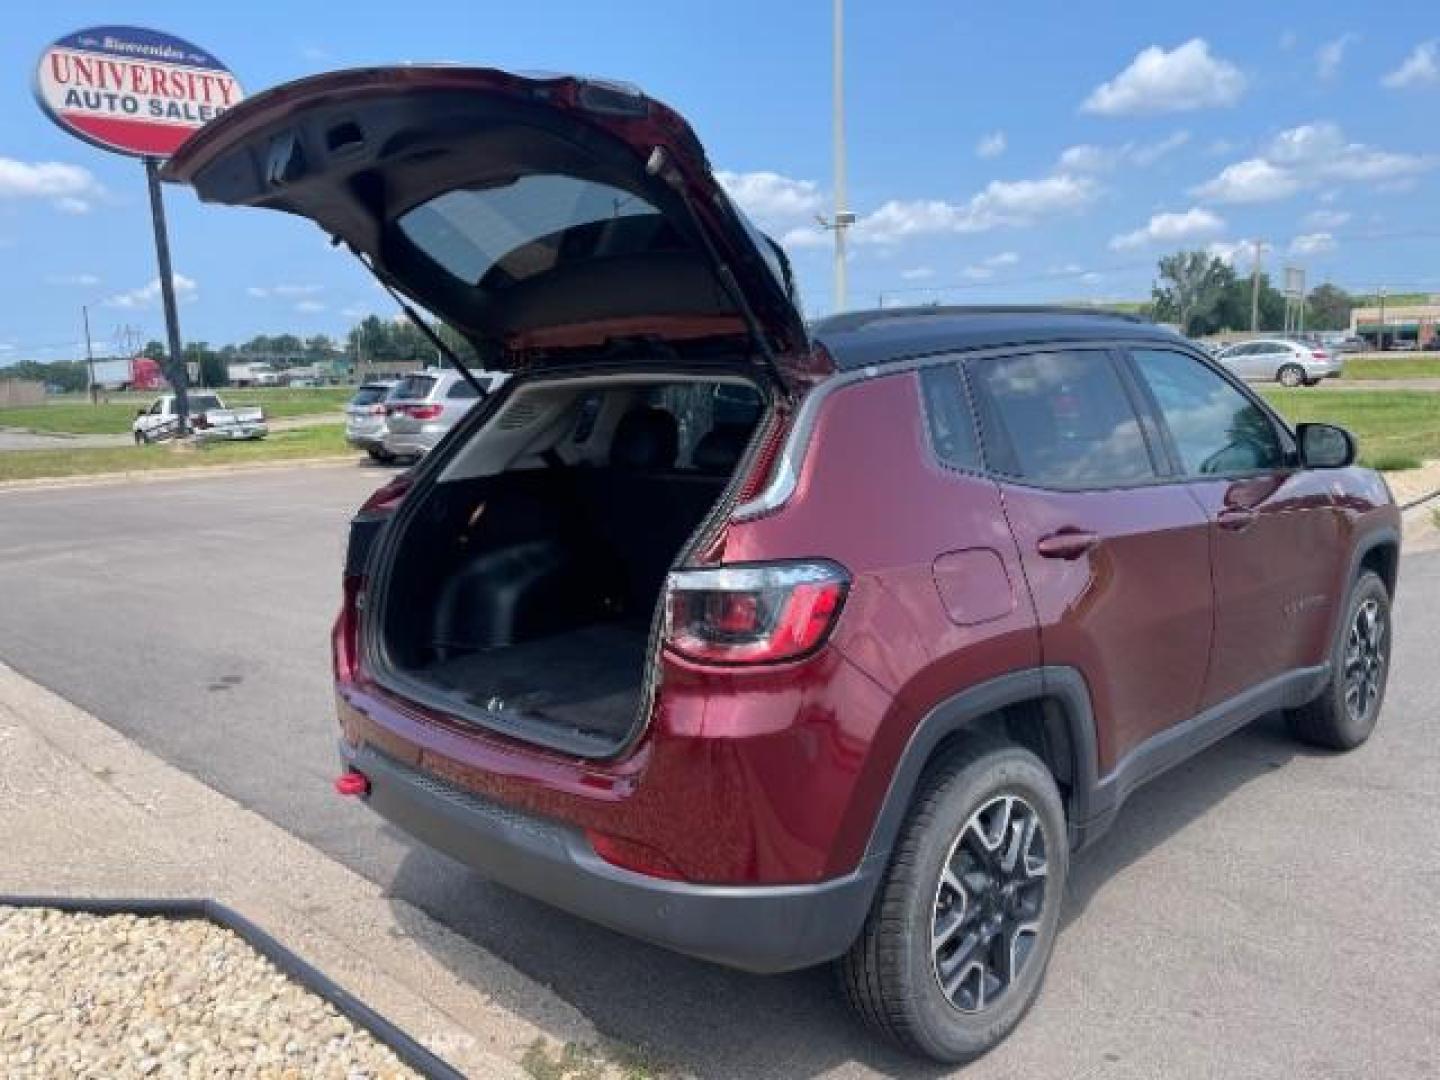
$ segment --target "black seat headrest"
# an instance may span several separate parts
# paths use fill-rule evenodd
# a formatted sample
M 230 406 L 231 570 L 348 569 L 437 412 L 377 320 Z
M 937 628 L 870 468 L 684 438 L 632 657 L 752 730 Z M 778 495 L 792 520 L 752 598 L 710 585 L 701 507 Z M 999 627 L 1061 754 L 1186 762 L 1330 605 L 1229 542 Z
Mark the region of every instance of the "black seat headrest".
M 713 475 L 727 475 L 736 469 L 749 441 L 753 426 L 738 424 L 724 424 L 716 427 L 699 440 L 692 455 L 694 467 L 701 472 Z
M 679 448 L 679 429 L 675 417 L 666 410 L 652 407 L 639 407 L 625 414 L 616 427 L 610 451 L 610 462 L 613 467 L 628 470 L 662 470 L 674 468 Z

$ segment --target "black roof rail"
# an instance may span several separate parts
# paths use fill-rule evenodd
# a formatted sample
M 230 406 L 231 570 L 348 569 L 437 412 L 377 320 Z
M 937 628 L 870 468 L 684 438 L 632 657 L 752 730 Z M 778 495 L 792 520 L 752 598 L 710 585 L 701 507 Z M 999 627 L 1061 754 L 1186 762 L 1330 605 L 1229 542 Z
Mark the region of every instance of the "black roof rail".
M 1138 315 L 1104 308 L 1073 305 L 920 305 L 904 307 L 888 307 L 844 312 L 817 320 L 811 329 L 833 333 L 854 331 L 876 322 L 894 322 L 908 319 L 982 315 L 1063 315 L 1108 318 L 1135 324 L 1150 324 L 1151 320 Z

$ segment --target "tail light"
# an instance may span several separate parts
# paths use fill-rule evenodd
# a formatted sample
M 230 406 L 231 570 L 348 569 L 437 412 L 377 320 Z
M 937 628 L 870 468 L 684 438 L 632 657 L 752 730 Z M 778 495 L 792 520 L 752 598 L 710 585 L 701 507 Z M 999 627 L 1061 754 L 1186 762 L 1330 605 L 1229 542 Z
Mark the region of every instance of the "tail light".
M 343 581 L 343 595 L 341 609 L 333 625 L 331 635 L 332 669 L 337 682 L 354 682 L 359 669 L 359 625 L 360 621 L 359 600 L 364 590 L 365 578 L 348 574 Z
M 1315 349 L 1311 351 L 1314 359 L 1323 361 L 1328 359 L 1328 355 L 1323 349 Z
M 413 485 L 413 476 L 407 471 L 396 475 L 375 490 L 360 507 L 359 513 L 372 516 L 391 513 L 395 510 Z
M 703 662 L 723 664 L 754 664 L 793 660 L 811 653 L 824 642 L 837 620 L 849 583 L 848 575 L 834 563 L 818 562 L 739 566 L 674 571 L 666 584 L 665 646 L 680 656 Z
M 423 421 L 437 419 L 441 414 L 443 406 L 438 403 L 434 404 L 408 405 L 399 405 L 393 409 L 413 419 Z
M 387 408 L 383 403 L 371 405 L 368 411 L 371 415 L 380 416 L 387 414 Z

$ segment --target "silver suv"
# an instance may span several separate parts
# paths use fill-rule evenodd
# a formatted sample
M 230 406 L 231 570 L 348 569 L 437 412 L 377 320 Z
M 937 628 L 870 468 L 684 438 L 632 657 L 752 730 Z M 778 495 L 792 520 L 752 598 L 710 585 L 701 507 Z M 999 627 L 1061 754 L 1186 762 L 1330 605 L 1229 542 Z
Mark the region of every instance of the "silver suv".
M 1235 375 L 1250 381 L 1274 381 L 1288 387 L 1315 385 L 1325 378 L 1340 376 L 1343 372 L 1343 359 L 1340 354 L 1325 347 L 1286 339 L 1264 339 L 1234 344 L 1219 351 L 1215 358 Z
M 386 461 L 390 459 L 382 444 L 386 431 L 386 401 L 398 381 L 392 380 L 370 380 L 357 387 L 355 394 L 346 407 L 345 438 L 351 446 L 364 450 L 376 461 Z
M 428 453 L 451 428 L 480 400 L 481 394 L 454 370 L 437 368 L 420 371 L 403 377 L 393 389 L 386 403 L 385 432 L 382 444 L 384 454 L 392 458 L 418 458 Z M 475 375 L 487 394 L 494 391 L 504 379 L 503 375 L 478 371 Z

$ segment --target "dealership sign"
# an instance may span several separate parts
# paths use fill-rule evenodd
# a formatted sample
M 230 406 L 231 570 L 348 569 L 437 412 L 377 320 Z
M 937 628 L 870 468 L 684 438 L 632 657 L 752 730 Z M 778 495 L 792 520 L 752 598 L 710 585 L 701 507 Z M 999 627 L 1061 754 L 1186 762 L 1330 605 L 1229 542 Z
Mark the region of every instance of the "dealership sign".
M 181 39 L 157 31 L 127 26 L 105 26 L 74 32 L 57 41 L 42 53 L 35 83 L 36 96 L 42 108 L 57 124 L 84 140 L 108 150 L 140 157 L 168 158 L 193 131 L 240 101 L 244 95 L 237 80 L 214 56 Z

